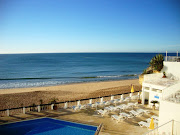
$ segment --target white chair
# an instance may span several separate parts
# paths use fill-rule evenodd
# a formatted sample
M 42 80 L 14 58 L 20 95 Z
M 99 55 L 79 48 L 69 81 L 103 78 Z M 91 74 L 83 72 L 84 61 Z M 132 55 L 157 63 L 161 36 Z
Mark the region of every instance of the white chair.
M 133 118 L 134 116 L 130 114 L 125 113 L 123 112 L 124 113 L 120 113 L 118 114 L 127 119 L 129 118 Z
M 133 100 L 135 100 L 139 98 L 139 95 L 134 95 L 130 98 Z
M 150 117 L 153 118 L 155 120 L 159 121 L 159 117 L 154 115 Z
M 117 123 L 125 119 L 121 116 L 115 115 L 111 115 L 112 120 L 116 120 Z
M 72 109 L 76 111 L 79 110 L 80 110 L 80 105 L 76 105 L 78 106 L 72 106 Z
M 144 127 L 149 128 L 150 125 L 151 124 L 143 121 L 141 121 L 137 123 L 141 126 L 139 127 Z
M 142 109 L 137 109 L 136 111 L 143 114 L 144 113 L 149 114 L 150 112 L 150 111 Z
M 133 108 L 134 104 L 135 103 L 128 103 L 127 106 L 127 108 Z
M 106 106 L 111 104 L 110 101 L 106 101 L 105 103 L 105 107 Z
M 80 105 L 79 107 L 80 111 L 82 109 L 86 109 L 86 105 Z
M 122 110 L 124 110 L 128 107 L 124 104 L 120 105 L 115 107 L 118 108 Z
M 128 101 L 129 102 L 131 98 L 130 97 L 126 97 L 124 100 L 124 101 Z
M 155 119 L 153 120 L 156 125 L 158 125 L 158 121 Z M 151 118 L 146 119 L 147 122 L 150 123 L 151 122 Z
M 132 110 L 130 111 L 129 112 L 129 113 L 136 117 L 137 116 L 141 116 L 142 114 L 136 111 Z
M 97 113 L 101 115 L 102 117 L 110 112 L 106 111 L 108 110 L 104 110 L 100 109 L 101 110 L 97 110 Z

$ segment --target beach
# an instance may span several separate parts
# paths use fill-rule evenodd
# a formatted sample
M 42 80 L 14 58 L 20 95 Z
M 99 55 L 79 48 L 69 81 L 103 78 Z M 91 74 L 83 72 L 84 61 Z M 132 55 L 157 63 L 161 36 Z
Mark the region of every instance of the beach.
M 5 109 L 18 107 L 25 106 L 29 106 L 33 104 L 37 104 L 36 105 L 40 104 L 40 100 L 42 100 L 43 104 L 49 103 L 51 100 L 55 98 L 58 102 L 62 102 L 90 98 L 105 96 L 116 94 L 119 94 L 126 93 L 130 92 L 131 86 L 132 83 L 134 86 L 135 91 L 137 91 L 141 90 L 141 86 L 138 81 L 140 80 L 136 79 L 133 79 L 131 80 L 126 80 L 110 81 L 94 82 L 82 83 L 70 84 L 54 86 L 40 87 L 25 88 L 5 89 L 1 89 L 0 92 L 0 109 Z

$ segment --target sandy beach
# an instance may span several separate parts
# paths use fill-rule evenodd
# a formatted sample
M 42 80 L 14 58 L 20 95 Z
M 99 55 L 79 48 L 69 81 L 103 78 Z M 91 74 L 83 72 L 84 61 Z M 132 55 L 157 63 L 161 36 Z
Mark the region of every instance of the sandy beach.
M 70 84 L 55 86 L 40 87 L 26 88 L 6 89 L 1 89 L 0 92 L 0 109 L 15 108 L 13 107 L 28 106 L 34 104 L 32 103 L 39 104 L 41 99 L 44 103 L 48 103 L 50 102 L 52 98 L 56 98 L 58 102 L 62 102 L 66 101 L 83 99 L 87 98 L 91 98 L 101 96 L 105 96 L 113 94 L 118 94 L 130 92 L 131 86 L 132 83 L 134 86 L 135 91 L 137 91 L 141 90 L 141 86 L 138 81 L 138 79 L 133 79 L 135 80 L 124 80 L 114 81 L 94 82 L 84 83 Z

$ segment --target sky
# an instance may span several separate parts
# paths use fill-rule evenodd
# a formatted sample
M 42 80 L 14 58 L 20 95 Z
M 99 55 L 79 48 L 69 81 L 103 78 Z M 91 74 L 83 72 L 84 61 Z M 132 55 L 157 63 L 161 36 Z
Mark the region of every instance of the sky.
M 163 52 L 167 51 L 172 52 L 180 51 L 180 0 L 0 0 L 0 54 L 9 53 L 42 53 L 65 52 Z

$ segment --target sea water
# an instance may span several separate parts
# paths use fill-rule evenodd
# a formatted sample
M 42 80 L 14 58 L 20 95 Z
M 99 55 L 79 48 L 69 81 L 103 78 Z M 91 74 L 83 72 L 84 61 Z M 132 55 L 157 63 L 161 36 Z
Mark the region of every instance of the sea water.
M 44 53 L 40 54 L 0 54 L 0 89 L 9 88 L 15 88 L 34 87 L 45 86 L 58 85 L 72 83 L 90 82 L 99 81 L 121 80 L 126 79 L 136 79 L 142 73 L 145 68 L 147 68 L 152 57 L 153 57 L 158 53 Z

